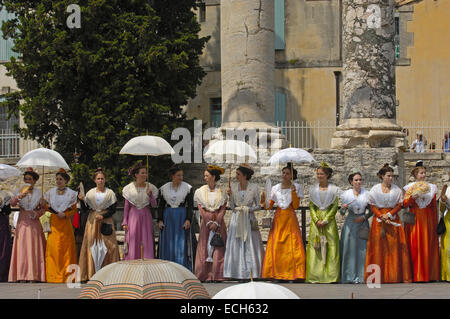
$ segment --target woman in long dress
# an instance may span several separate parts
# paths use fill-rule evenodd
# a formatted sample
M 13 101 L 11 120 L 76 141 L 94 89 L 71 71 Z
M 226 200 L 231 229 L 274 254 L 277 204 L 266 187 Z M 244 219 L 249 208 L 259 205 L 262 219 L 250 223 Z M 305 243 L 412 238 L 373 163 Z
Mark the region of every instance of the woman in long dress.
M 39 178 L 39 174 L 35 172 L 29 167 L 23 175 L 23 180 L 27 186 L 17 190 L 14 197 L 11 201 L 11 206 L 15 206 L 19 205 L 20 210 L 15 227 L 15 232 L 8 277 L 8 282 L 24 282 L 28 281 L 33 282 L 45 282 L 45 238 L 39 218 L 44 212 L 43 208 L 42 191 L 34 186 Z
M 11 208 L 10 204 L 11 196 L 2 190 L 0 193 L 0 282 L 8 282 L 8 275 L 10 264 L 12 245 L 12 241 L 10 228 L 9 221 L 9 216 L 11 212 Z
M 339 281 L 340 271 L 339 235 L 335 217 L 338 210 L 339 194 L 339 188 L 328 182 L 332 175 L 333 171 L 326 163 L 322 162 L 320 166 L 316 171 L 318 183 L 309 189 L 310 202 L 309 206 L 311 217 L 311 221 L 308 245 L 307 247 L 306 282 L 315 283 L 331 283 Z
M 260 199 L 258 185 L 248 182 L 255 171 L 247 164 L 241 164 L 236 171 L 236 178 L 239 183 L 233 183 L 227 192 L 230 197 L 230 206 L 233 211 L 228 227 L 228 233 L 225 253 L 224 270 L 224 277 L 238 279 L 242 280 L 260 277 L 264 250 L 260 233 L 258 227 L 258 223 L 256 218 L 254 212 L 260 209 L 259 200 Z
M 201 222 L 197 248 L 195 267 L 195 276 L 201 281 L 220 281 L 224 280 L 223 273 L 225 249 L 225 245 L 221 247 L 211 245 L 211 240 L 215 233 L 219 234 L 225 244 L 227 240 L 227 233 L 224 218 L 226 210 L 227 195 L 215 183 L 220 180 L 220 175 L 224 173 L 223 169 L 217 166 L 212 165 L 208 165 L 204 173 L 204 179 L 206 184 L 195 191 L 194 196 L 194 201 L 197 205 L 201 216 Z
M 409 248 L 413 269 L 413 282 L 420 282 L 438 281 L 440 279 L 439 260 L 439 240 L 436 230 L 438 222 L 438 216 L 436 196 L 437 190 L 436 185 L 426 182 L 426 169 L 420 160 L 410 174 L 414 177 L 416 181 L 405 186 L 405 195 L 403 203 L 404 208 L 409 207 L 410 212 L 415 216 L 415 224 L 404 223 L 406 237 Z M 421 186 L 426 187 L 427 193 L 414 191 L 414 189 Z
M 262 195 L 260 204 L 266 209 L 272 209 L 276 203 L 277 207 L 269 234 L 262 269 L 262 278 L 269 278 L 279 280 L 300 280 L 305 279 L 305 251 L 298 220 L 294 211 L 300 206 L 300 201 L 304 193 L 302 187 L 297 183 L 291 182 L 297 179 L 297 171 L 288 165 L 282 169 L 282 182 L 272 187 L 270 196 L 269 207 L 266 207 L 264 192 Z
M 196 240 L 195 235 L 191 231 L 191 222 L 193 214 L 193 191 L 192 186 L 183 181 L 183 171 L 179 166 L 174 166 L 168 171 L 172 181 L 165 184 L 160 188 L 160 195 L 158 201 L 158 226 L 160 230 L 159 245 L 159 258 L 180 264 L 192 271 L 195 258 Z
M 122 194 L 124 198 L 124 214 L 122 224 L 123 228 L 126 232 L 125 239 L 127 245 L 127 249 L 124 253 L 123 260 L 131 260 L 143 258 L 150 259 L 154 258 L 153 220 L 149 205 L 156 208 L 157 204 L 156 199 L 158 195 L 158 190 L 155 185 L 147 182 L 147 171 L 142 162 L 138 162 L 129 170 L 129 174 L 136 180 L 123 188 Z
M 82 206 L 87 208 L 88 213 L 80 255 L 79 264 L 80 267 L 81 281 L 87 281 L 97 272 L 92 253 L 91 248 L 95 243 L 103 241 L 107 250 L 102 262 L 97 267 L 99 269 L 109 264 L 119 261 L 119 250 L 116 238 L 114 223 L 112 217 L 116 212 L 117 201 L 115 193 L 110 189 L 105 186 L 106 180 L 106 176 L 102 169 L 98 168 L 94 174 L 94 180 L 96 187 L 88 191 L 83 201 L 81 202 Z M 102 232 L 102 224 L 106 224 L 104 228 Z
M 377 175 L 382 181 L 382 182 L 372 187 L 369 193 L 369 203 L 374 215 L 371 227 L 367 246 L 365 280 L 366 283 L 369 276 L 375 280 L 378 276 L 377 272 L 380 271 L 380 283 L 397 283 L 404 282 L 408 283 L 412 281 L 411 266 L 408 248 L 404 231 L 398 212 L 400 211 L 403 199 L 402 191 L 399 187 L 392 183 L 393 177 L 393 169 L 387 164 L 380 169 Z
M 445 193 L 443 193 L 440 198 L 440 212 L 444 219 L 444 222 L 446 227 L 446 231 L 440 237 L 441 246 L 440 250 L 441 256 L 441 280 L 445 281 L 450 282 L 450 212 L 449 214 L 450 208 L 450 187 L 448 187 Z
M 358 172 L 353 172 L 348 178 L 352 188 L 342 193 L 341 197 L 342 205 L 340 212 L 344 216 L 348 210 L 347 217 L 341 232 L 340 247 L 341 269 L 341 283 L 364 283 L 365 258 L 366 258 L 367 239 L 364 234 L 368 234 L 369 225 L 368 220 L 373 214 L 368 204 L 368 193 L 362 186 L 362 175 Z
M 24 173 L 24 182 L 28 185 L 16 192 L 15 196 L 11 201 L 12 206 L 19 205 L 20 210 L 16 226 L 8 278 L 8 282 L 23 282 L 27 281 L 36 282 L 45 282 L 45 251 L 46 241 L 39 218 L 44 213 L 42 195 L 42 191 L 34 187 L 36 182 L 39 178 L 39 175 L 30 168 Z
M 77 193 L 66 186 L 70 179 L 70 177 L 62 168 L 56 175 L 56 186 L 50 190 L 45 194 L 45 199 L 47 203 L 45 209 L 52 213 L 50 220 L 51 231 L 48 236 L 47 240 L 46 255 L 46 276 L 47 282 L 54 283 L 64 283 L 72 275 L 68 266 L 77 264 L 76 247 L 75 242 L 74 231 L 70 217 L 74 215 L 77 211 Z

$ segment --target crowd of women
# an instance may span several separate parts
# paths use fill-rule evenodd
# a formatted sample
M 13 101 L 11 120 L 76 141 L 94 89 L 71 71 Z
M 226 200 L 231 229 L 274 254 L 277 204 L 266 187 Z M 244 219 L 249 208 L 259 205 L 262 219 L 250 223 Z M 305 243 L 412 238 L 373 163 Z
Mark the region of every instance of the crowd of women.
M 450 190 L 443 189 L 440 195 L 436 186 L 426 182 L 426 170 L 420 161 L 411 173 L 415 180 L 401 189 L 393 183 L 393 170 L 387 163 L 378 173 L 381 182 L 367 191 L 362 186 L 362 174 L 354 170 L 348 177 L 351 188 L 343 192 L 329 181 L 334 171 L 324 162 L 316 170 L 317 183 L 309 188 L 309 210 L 311 219 L 308 243 L 305 249 L 295 211 L 305 194 L 297 179 L 297 171 L 289 165 L 282 169 L 282 181 L 271 189 L 270 193 L 260 192 L 258 185 L 250 182 L 254 171 L 248 164 L 241 164 L 236 170 L 236 182 L 223 190 L 217 183 L 224 171 L 220 166 L 208 165 L 204 172 L 205 185 L 194 191 L 191 185 L 183 181 L 183 170 L 176 165 L 169 170 L 170 181 L 159 188 L 147 181 L 147 169 L 139 162 L 127 171 L 134 180 L 123 188 L 124 208 L 122 227 L 125 232 L 123 259 L 156 258 L 151 208 L 157 210 L 157 225 L 160 231 L 157 253 L 158 258 L 178 263 L 193 271 L 200 280 L 206 282 L 212 281 L 261 279 L 285 281 L 303 281 L 311 283 L 364 283 L 375 270 L 381 283 L 450 281 L 450 235 L 450 214 L 444 214 L 450 207 Z M 63 169 L 56 174 L 56 187 L 43 194 L 35 185 L 40 176 L 29 168 L 24 174 L 24 181 L 28 186 L 17 191 L 11 199 L 7 196 L 0 197 L 0 281 L 19 282 L 65 282 L 70 275 L 69 266 L 78 264 L 82 282 L 89 280 L 98 270 L 94 262 L 92 247 L 96 241 L 103 240 L 107 249 L 101 267 L 120 260 L 120 256 L 112 216 L 116 211 L 117 199 L 115 193 L 106 187 L 107 175 L 98 168 L 93 177 L 96 186 L 83 195 L 68 188 L 69 176 Z M 265 249 L 254 212 L 262 209 L 270 210 L 275 209 Z M 78 213 L 77 202 L 80 202 L 80 228 L 84 230 L 82 246 L 77 257 L 74 233 L 71 217 Z M 20 210 L 12 242 L 9 224 L 10 206 L 19 206 Z M 198 239 L 192 228 L 194 205 L 198 208 L 200 219 Z M 337 213 L 347 215 L 340 237 L 336 221 Z M 228 206 L 232 212 L 228 226 L 224 223 Z M 48 217 L 43 229 L 41 216 Z

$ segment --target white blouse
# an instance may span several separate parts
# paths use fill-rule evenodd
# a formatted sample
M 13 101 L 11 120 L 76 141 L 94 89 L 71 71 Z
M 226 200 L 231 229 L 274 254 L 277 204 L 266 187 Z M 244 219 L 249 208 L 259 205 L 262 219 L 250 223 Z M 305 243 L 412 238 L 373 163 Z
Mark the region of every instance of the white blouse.
M 329 184 L 327 189 L 326 194 L 324 199 L 322 199 L 320 195 L 319 184 L 310 187 L 309 191 L 310 199 L 319 209 L 320 210 L 325 210 L 335 201 L 336 197 L 338 197 L 341 191 L 338 187 L 333 184 Z
M 152 192 L 152 196 L 156 199 L 158 196 L 159 191 L 156 186 L 150 183 L 146 182 L 145 187 L 136 187 L 136 183 L 132 182 L 124 187 L 122 193 L 123 197 L 127 200 L 138 209 L 142 209 L 150 204 L 150 197 L 146 194 L 149 187 Z
M 355 214 L 360 215 L 360 214 L 364 214 L 366 208 L 368 204 L 368 192 L 363 188 L 361 188 L 361 191 L 359 195 L 355 196 L 353 189 L 345 190 L 347 191 L 343 192 L 341 196 L 342 204 L 349 204 L 348 208 Z
M 168 205 L 172 208 L 178 208 L 182 202 L 184 202 L 192 187 L 191 185 L 185 182 L 183 182 L 179 185 L 177 189 L 172 188 L 174 187 L 172 182 L 168 182 L 160 188 L 161 194 Z
M 227 197 L 221 189 L 217 187 L 212 191 L 210 190 L 208 185 L 204 185 L 196 190 L 194 194 L 194 202 L 201 205 L 205 209 L 209 211 L 215 211 L 225 204 Z
M 42 197 L 42 193 L 41 189 L 35 188 L 31 191 L 31 194 L 29 193 L 23 198 L 19 201 L 19 206 L 25 210 L 28 211 L 34 210 L 39 204 L 40 200 Z M 15 196 L 18 196 L 20 192 L 20 189 L 15 192 Z
M 437 186 L 433 184 L 428 183 L 430 190 L 428 193 L 421 195 L 415 199 L 416 204 L 417 202 L 418 207 L 422 209 L 428 206 L 436 194 L 437 192 Z M 412 186 L 416 183 L 412 182 L 407 185 L 403 188 L 405 192 Z
M 281 183 L 278 184 L 272 187 L 271 194 L 271 200 L 275 202 L 277 206 L 281 208 L 282 209 L 287 209 L 292 202 L 292 192 L 291 188 L 289 188 L 283 189 Z M 302 198 L 304 197 L 304 193 L 303 189 L 300 184 L 296 183 L 294 183 L 296 190 L 297 197 Z
M 77 192 L 70 189 L 70 188 L 66 187 L 64 192 L 62 195 L 58 194 L 58 188 L 54 187 L 46 193 L 45 198 L 46 200 L 55 211 L 59 213 L 63 213 L 66 209 L 74 205 L 77 201 Z
M 368 200 L 370 205 L 373 205 L 379 208 L 394 208 L 397 204 L 402 203 L 403 197 L 402 191 L 396 184 L 391 184 L 391 187 L 389 193 L 382 193 L 381 183 L 378 184 L 373 186 L 369 193 Z
M 104 200 L 106 196 L 106 192 L 97 192 L 96 190 L 95 195 L 95 199 L 97 206 L 100 206 L 101 204 Z

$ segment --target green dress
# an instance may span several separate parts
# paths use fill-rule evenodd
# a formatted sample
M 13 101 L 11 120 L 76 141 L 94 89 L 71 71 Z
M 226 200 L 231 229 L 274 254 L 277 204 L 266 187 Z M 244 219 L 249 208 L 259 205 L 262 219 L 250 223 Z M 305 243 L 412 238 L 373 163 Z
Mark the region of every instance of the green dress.
M 447 202 L 440 201 L 440 209 L 441 213 L 444 217 L 444 221 L 446 228 L 446 232 L 440 236 L 441 248 L 440 246 L 441 258 L 441 280 L 444 281 L 450 282 L 450 212 L 449 214 L 450 208 L 450 187 L 446 190 Z M 447 211 L 446 215 L 445 213 L 446 209 Z
M 335 216 L 338 211 L 338 200 L 339 188 L 334 185 L 329 184 L 327 191 L 320 192 L 318 185 L 310 187 L 310 202 L 309 206 L 310 210 L 311 220 L 306 260 L 306 282 L 313 283 L 330 283 L 339 281 L 340 271 L 339 242 L 339 235 L 337 226 Z M 320 228 L 315 224 L 320 220 L 328 222 L 326 226 Z

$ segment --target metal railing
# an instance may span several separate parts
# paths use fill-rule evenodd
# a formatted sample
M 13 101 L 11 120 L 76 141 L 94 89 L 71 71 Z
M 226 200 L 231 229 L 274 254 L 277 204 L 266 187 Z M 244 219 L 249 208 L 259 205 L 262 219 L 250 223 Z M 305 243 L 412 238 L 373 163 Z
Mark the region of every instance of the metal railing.
M 0 132 L 0 157 L 4 158 L 19 157 L 20 155 L 20 151 L 19 146 L 20 136 L 12 130 L 10 129 L 1 129 Z
M 333 135 L 336 130 L 336 126 L 334 120 L 318 120 L 316 121 L 288 121 L 276 122 L 276 126 L 280 128 L 285 135 L 292 147 L 308 149 L 330 148 Z M 398 124 L 403 127 L 403 131 L 405 132 L 408 145 L 409 148 L 416 137 L 417 132 L 421 132 L 427 141 L 426 152 L 444 152 L 444 134 L 450 131 L 450 120 L 442 120 L 440 121 L 398 121 Z M 36 141 L 23 139 L 13 129 L 0 129 L 0 158 L 15 158 L 20 157 L 28 151 L 41 147 Z M 211 127 L 219 127 L 218 123 L 212 123 Z
M 19 134 L 12 129 L 0 129 L 0 158 L 18 158 L 26 153 L 31 150 L 41 147 L 40 144 L 33 140 L 28 140 L 21 138 Z
M 315 121 L 290 121 L 276 122 L 276 126 L 282 129 L 292 147 L 307 149 L 330 148 L 333 135 L 336 130 L 336 126 L 334 120 L 319 120 Z M 402 127 L 406 137 L 409 148 L 415 139 L 418 132 L 421 132 L 427 141 L 426 152 L 444 152 L 444 134 L 450 132 L 450 120 L 442 120 L 440 121 L 398 121 L 398 124 Z
M 331 145 L 331 139 L 336 129 L 336 125 L 334 120 L 319 120 L 315 121 L 286 121 L 276 122 L 276 126 L 282 129 L 283 134 L 285 134 L 287 139 L 292 147 L 307 149 L 329 148 Z
M 426 148 L 426 152 L 444 152 L 444 134 L 450 132 L 450 120 L 446 119 L 445 120 L 435 121 L 398 121 L 398 124 L 403 127 L 403 131 L 407 134 L 406 138 L 408 143 L 408 147 L 411 147 L 412 143 L 417 137 L 417 133 L 421 133 L 427 142 Z M 450 139 L 449 141 L 446 145 L 450 144 Z

